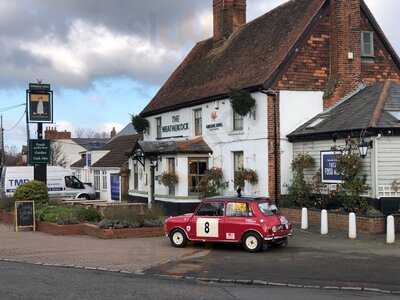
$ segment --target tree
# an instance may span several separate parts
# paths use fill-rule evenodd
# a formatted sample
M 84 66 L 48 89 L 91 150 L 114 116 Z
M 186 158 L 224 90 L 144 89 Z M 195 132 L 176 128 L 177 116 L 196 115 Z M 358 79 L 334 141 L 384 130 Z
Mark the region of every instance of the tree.
M 75 129 L 75 137 L 78 138 L 101 138 L 106 139 L 110 137 L 110 134 L 106 132 L 99 132 L 91 128 L 84 128 L 78 127 L 80 128 Z
M 65 155 L 62 150 L 62 145 L 59 143 L 55 141 L 54 140 L 51 144 L 50 159 L 50 165 L 55 166 L 60 166 L 65 167 L 67 163 Z

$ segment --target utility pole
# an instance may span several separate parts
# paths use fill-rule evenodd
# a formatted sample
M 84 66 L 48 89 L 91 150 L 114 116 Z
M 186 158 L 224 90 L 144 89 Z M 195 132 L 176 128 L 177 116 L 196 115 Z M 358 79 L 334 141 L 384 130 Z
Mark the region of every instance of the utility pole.
M 2 114 L 0 119 L 1 125 L 0 124 L 1 128 L 1 166 L 3 169 L 5 162 L 5 157 L 4 140 L 4 135 L 3 120 L 3 116 Z

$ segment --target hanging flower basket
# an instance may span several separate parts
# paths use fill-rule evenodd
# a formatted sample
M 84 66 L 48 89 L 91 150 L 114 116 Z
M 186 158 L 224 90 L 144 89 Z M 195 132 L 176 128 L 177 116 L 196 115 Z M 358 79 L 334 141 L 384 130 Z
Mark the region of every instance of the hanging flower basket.
M 258 176 L 256 172 L 254 170 L 250 169 L 243 169 L 235 173 L 235 177 L 234 181 L 235 183 L 235 187 L 239 186 L 239 187 L 243 188 L 245 184 L 245 182 L 247 182 L 252 185 L 254 185 L 258 184 Z
M 174 173 L 165 172 L 161 175 L 160 180 L 161 182 L 164 186 L 169 187 L 174 186 L 179 183 L 178 176 Z
M 146 131 L 149 127 L 149 122 L 148 120 L 144 118 L 139 115 L 132 115 L 132 124 L 137 132 L 141 134 Z
M 252 97 L 251 93 L 245 90 L 240 90 L 234 89 L 236 90 L 231 90 L 230 95 L 231 103 L 233 111 L 242 116 L 245 116 L 249 114 L 254 108 L 256 104 L 256 100 Z
M 207 197 L 216 196 L 221 194 L 222 190 L 226 188 L 226 184 L 224 181 L 223 172 L 221 168 L 213 168 L 209 170 L 208 170 L 205 175 L 200 182 L 200 191 L 203 197 Z

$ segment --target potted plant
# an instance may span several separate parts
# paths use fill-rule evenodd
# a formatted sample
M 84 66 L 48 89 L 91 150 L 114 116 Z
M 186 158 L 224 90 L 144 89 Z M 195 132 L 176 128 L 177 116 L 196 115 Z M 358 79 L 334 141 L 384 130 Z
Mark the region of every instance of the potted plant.
M 235 179 L 234 177 L 235 186 L 239 186 L 239 187 L 243 188 L 245 184 L 245 182 L 247 182 L 252 185 L 256 185 L 258 182 L 258 176 L 255 170 L 249 169 L 242 169 L 236 172 L 235 173 Z

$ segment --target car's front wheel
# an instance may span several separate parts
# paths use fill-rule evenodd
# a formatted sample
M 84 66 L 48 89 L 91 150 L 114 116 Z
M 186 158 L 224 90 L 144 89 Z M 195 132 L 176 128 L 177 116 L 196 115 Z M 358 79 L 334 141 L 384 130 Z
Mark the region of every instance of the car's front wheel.
M 178 229 L 176 229 L 171 232 L 169 236 L 170 238 L 170 240 L 173 246 L 178 248 L 182 248 L 186 246 L 188 240 L 185 234 L 182 230 Z
M 260 250 L 262 246 L 262 240 L 260 236 L 256 233 L 250 232 L 246 234 L 245 234 L 242 241 L 242 244 L 245 250 L 249 252 L 254 253 L 260 251 Z

